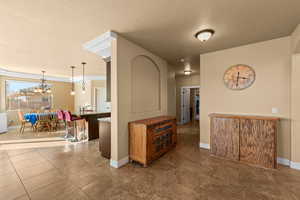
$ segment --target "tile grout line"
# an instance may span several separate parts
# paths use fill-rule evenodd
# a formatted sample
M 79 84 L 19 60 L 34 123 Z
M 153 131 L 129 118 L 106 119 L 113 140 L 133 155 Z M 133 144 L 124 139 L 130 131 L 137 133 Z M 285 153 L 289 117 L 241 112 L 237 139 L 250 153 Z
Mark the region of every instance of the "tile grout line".
M 56 170 L 57 170 L 63 175 L 65 175 L 64 172 L 63 172 L 52 163 L 47 157 L 46 155 L 45 158 Z M 91 199 L 89 195 L 86 193 L 79 187 L 75 184 L 74 183 L 73 181 L 70 181 L 74 186 L 75 187 L 81 191 L 82 193 L 86 195 L 88 199 Z M 43 156 L 39 150 L 37 150 L 40 155 Z
M 12 161 L 11 160 L 10 155 L 9 157 L 7 150 L 6 152 L 8 156 L 8 158 L 10 162 L 13 167 L 15 172 L 19 179 L 26 193 L 28 198 L 30 199 L 28 200 L 31 200 L 31 198 L 28 191 L 27 190 L 21 178 L 14 165 Z M 16 197 L 15 199 L 19 197 L 22 197 L 20 196 Z
M 17 172 L 16 168 L 15 167 L 10 159 L 9 157 L 9 159 L 10 161 L 13 166 L 15 171 L 18 176 L 18 177 L 20 180 L 30 200 L 31 200 L 31 197 L 24 184 L 21 178 Z M 53 167 L 55 169 L 59 171 L 50 161 L 51 160 L 49 160 L 45 158 Z M 47 170 L 46 172 L 43 172 L 32 177 L 30 178 L 35 178 L 33 177 L 38 176 L 51 170 Z M 43 156 L 37 148 L 36 150 L 33 151 L 35 151 L 40 155 L 43 157 Z M 53 183 L 50 183 L 44 186 L 45 187 L 52 184 Z M 39 189 L 33 190 L 35 191 L 40 189 L 42 188 L 37 188 Z M 24 154 L 23 152 L 22 154 Z

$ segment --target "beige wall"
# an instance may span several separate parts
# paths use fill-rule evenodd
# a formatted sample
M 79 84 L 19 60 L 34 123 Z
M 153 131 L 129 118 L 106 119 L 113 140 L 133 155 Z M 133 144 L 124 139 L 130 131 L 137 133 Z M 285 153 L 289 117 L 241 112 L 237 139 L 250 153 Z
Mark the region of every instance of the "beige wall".
M 92 105 L 95 106 L 96 106 L 95 97 L 95 88 L 105 88 L 106 86 L 106 80 L 92 80 L 91 84 L 92 90 L 91 99 L 92 97 Z
M 181 117 L 181 87 L 192 86 L 200 86 L 200 75 L 192 75 L 190 76 L 177 76 L 176 79 L 176 111 L 177 121 L 180 121 Z
M 111 70 L 112 96 L 112 153 L 112 160 L 117 161 L 128 158 L 128 122 L 135 120 L 163 115 L 167 115 L 167 87 L 168 75 L 167 62 L 139 46 L 119 36 L 116 40 L 112 42 L 112 66 Z M 160 87 L 159 96 L 159 100 L 160 106 L 158 111 L 154 105 L 153 110 L 139 110 L 142 112 L 133 112 L 132 106 L 132 102 L 134 102 L 132 91 L 133 86 L 132 81 L 135 77 L 132 76 L 132 63 L 136 56 L 145 56 L 153 61 L 159 70 Z M 139 91 L 145 90 L 146 92 L 150 87 L 150 91 L 155 93 L 159 92 L 154 90 L 153 86 L 146 81 L 142 83 L 139 81 L 137 86 Z M 148 106 L 149 102 L 145 100 L 145 102 L 140 102 L 140 105 L 144 103 Z M 141 73 L 142 76 L 146 76 L 146 73 Z
M 292 53 L 300 53 L 300 23 L 292 34 L 291 37 L 291 47 Z
M 139 55 L 132 59 L 131 62 L 131 113 L 134 114 L 151 112 L 156 111 L 160 111 L 161 107 L 160 90 L 161 85 L 160 84 L 160 70 L 156 63 L 149 56 Z
M 285 158 L 290 159 L 291 155 L 291 142 L 290 119 L 290 77 L 291 55 L 290 37 L 286 37 L 273 40 L 210 53 L 201 55 L 200 64 L 201 72 L 200 70 L 201 81 L 200 96 L 201 100 L 200 123 L 200 142 L 209 144 L 209 139 L 210 131 L 208 114 L 216 112 L 217 113 L 249 114 L 258 115 L 268 115 L 281 117 L 280 129 L 278 135 L 278 156 Z M 247 64 L 254 68 L 256 72 L 256 80 L 253 86 L 245 90 L 239 91 L 232 91 L 226 88 L 223 83 L 223 75 L 226 69 L 235 64 Z M 271 114 L 272 107 L 279 108 L 279 114 Z
M 299 80 L 300 74 L 300 25 L 298 25 L 298 26 L 291 36 L 292 56 L 291 77 L 291 116 L 292 120 L 291 135 L 291 155 L 292 167 L 296 167 L 296 168 L 300 169 L 300 145 L 299 147 L 300 141 L 300 102 L 300 92 L 299 94 L 300 88 L 300 78 Z M 296 163 L 297 163 L 296 166 L 292 166 Z
M 300 78 L 299 80 L 300 74 L 300 54 L 295 54 L 292 56 L 291 85 L 291 107 L 292 129 L 291 142 L 292 140 L 291 147 L 292 152 L 291 156 L 291 160 L 294 162 L 300 162 L 300 145 L 299 147 L 300 139 L 300 91 Z
M 81 106 L 88 105 L 86 104 L 92 105 L 92 82 L 89 80 L 88 79 L 85 83 L 85 85 L 86 91 L 84 95 L 82 92 L 82 82 L 76 82 L 75 85 L 75 96 L 74 94 L 75 101 L 75 105 L 74 109 L 77 114 L 79 113 L 80 109 Z
M 50 84 L 52 84 L 53 104 L 53 108 L 56 109 L 60 109 L 74 111 L 74 97 L 70 95 L 71 85 L 70 83 L 53 81 L 46 81 Z M 22 78 L 8 77 L 4 76 L 0 76 L 1 98 L 1 111 L 5 111 L 6 110 L 5 105 L 6 107 L 5 100 L 5 80 L 13 80 L 26 81 L 39 82 L 40 80 Z M 11 126 L 18 125 L 18 120 L 17 111 L 7 111 L 8 117 L 8 122 L 12 121 Z
M 175 72 L 174 67 L 169 65 L 168 68 L 168 101 L 168 115 L 172 116 L 176 116 L 176 85 Z

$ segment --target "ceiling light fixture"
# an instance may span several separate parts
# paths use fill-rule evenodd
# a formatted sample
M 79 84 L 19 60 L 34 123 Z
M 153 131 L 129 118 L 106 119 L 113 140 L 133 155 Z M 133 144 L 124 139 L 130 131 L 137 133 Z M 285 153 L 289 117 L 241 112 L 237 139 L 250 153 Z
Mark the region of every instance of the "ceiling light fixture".
M 188 69 L 186 70 L 184 70 L 184 75 L 191 75 L 192 71 L 193 70 Z
M 200 31 L 195 34 L 195 37 L 202 42 L 204 42 L 208 40 L 214 35 L 215 31 L 212 29 L 207 29 Z
M 75 95 L 75 91 L 74 78 L 74 70 L 75 66 L 71 66 L 72 73 L 72 77 L 71 82 L 72 86 L 70 94 L 73 96 Z
M 40 93 L 45 94 L 45 93 L 49 93 L 53 92 L 51 90 L 50 84 L 49 86 L 46 82 L 45 75 L 45 71 L 42 71 L 42 75 L 41 82 L 38 87 L 34 89 L 35 94 L 36 93 Z
M 82 78 L 83 76 L 82 85 L 82 93 L 85 94 L 86 93 L 85 80 L 85 64 L 87 63 L 83 62 L 81 63 L 83 67 L 83 73 Z

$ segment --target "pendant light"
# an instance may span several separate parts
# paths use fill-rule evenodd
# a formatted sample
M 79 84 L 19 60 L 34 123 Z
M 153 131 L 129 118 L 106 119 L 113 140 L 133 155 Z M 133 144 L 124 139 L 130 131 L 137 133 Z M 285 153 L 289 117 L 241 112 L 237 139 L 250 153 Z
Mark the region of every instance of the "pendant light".
M 82 93 L 85 94 L 86 93 L 85 78 L 85 64 L 87 63 L 83 62 L 81 63 L 83 67 L 82 70 L 83 70 L 82 73 L 83 73 L 82 76 L 83 80 L 82 78 Z
M 72 74 L 72 78 L 71 80 L 72 88 L 70 93 L 73 97 L 75 95 L 75 91 L 74 80 L 74 72 L 75 66 L 71 66 Z

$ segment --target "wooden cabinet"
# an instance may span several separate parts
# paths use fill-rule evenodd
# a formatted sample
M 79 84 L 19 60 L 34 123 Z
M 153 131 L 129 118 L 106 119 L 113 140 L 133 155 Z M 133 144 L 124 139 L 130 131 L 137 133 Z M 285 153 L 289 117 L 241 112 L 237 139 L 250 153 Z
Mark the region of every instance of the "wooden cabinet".
M 272 120 L 252 119 L 241 119 L 240 122 L 240 161 L 269 168 L 276 168 L 277 164 L 276 145 L 277 121 Z
M 211 123 L 211 153 L 217 156 L 225 157 L 226 158 L 235 160 L 239 160 L 239 120 L 237 119 L 223 118 L 212 118 Z
M 211 154 L 233 160 L 241 161 L 242 162 L 268 168 L 277 168 L 277 152 L 276 141 L 277 129 L 279 118 L 271 117 L 248 116 L 240 115 L 210 114 L 211 122 Z
M 99 120 L 98 118 L 99 124 L 99 150 L 104 158 L 110 159 L 111 157 L 111 118 L 100 118 Z
M 158 158 L 171 149 L 176 146 L 177 141 L 176 118 L 168 116 L 157 117 L 148 119 L 140 120 L 129 123 L 129 153 L 131 161 L 136 161 L 146 166 L 154 160 L 158 159 Z

